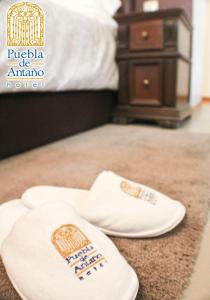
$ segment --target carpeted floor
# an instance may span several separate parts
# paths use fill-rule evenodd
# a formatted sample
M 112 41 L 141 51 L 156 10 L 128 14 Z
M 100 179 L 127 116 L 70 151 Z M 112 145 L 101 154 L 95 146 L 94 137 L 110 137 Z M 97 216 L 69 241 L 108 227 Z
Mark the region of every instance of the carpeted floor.
M 136 126 L 124 126 L 108 125 L 32 151 L 0 162 L 0 203 L 20 196 L 24 190 L 31 186 L 43 184 L 82 188 L 89 188 L 93 182 L 98 173 L 105 169 L 114 171 L 123 176 L 150 186 L 184 203 L 187 208 L 187 217 L 181 225 L 170 233 L 161 237 L 147 240 L 133 240 L 113 238 L 113 240 L 123 254 L 137 272 L 140 282 L 138 300 L 168 300 L 179 299 L 188 284 L 199 249 L 203 229 L 207 221 L 210 198 L 210 135 L 203 135 L 184 133 L 174 131 L 149 128 L 143 128 Z M 0 300 L 14 300 L 19 299 L 12 288 L 0 263 Z

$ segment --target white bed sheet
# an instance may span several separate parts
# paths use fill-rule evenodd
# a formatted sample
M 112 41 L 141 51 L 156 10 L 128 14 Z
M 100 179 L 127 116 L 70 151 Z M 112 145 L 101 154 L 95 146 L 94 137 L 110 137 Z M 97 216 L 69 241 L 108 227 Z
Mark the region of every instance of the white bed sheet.
M 94 90 L 107 89 L 116 90 L 118 86 L 118 69 L 115 61 L 117 24 L 108 13 L 101 14 L 99 11 L 89 10 L 86 14 L 85 9 L 80 13 L 77 6 L 76 10 L 72 8 L 63 0 L 40 0 L 35 2 L 41 5 L 45 13 L 45 47 L 39 47 L 44 50 L 45 58 L 45 70 L 46 76 L 42 83 L 45 86 L 34 89 L 37 90 L 54 91 L 77 90 Z M 0 3 L 0 38 L 1 42 L 0 47 L 0 93 L 4 92 L 34 90 L 30 85 L 26 88 L 22 82 L 21 87 L 15 87 L 12 81 L 12 87 L 6 83 L 6 76 L 9 69 L 7 56 L 6 35 L 6 12 L 9 6 L 19 1 L 9 0 L 2 0 Z M 23 50 L 24 48 L 14 47 L 18 50 Z

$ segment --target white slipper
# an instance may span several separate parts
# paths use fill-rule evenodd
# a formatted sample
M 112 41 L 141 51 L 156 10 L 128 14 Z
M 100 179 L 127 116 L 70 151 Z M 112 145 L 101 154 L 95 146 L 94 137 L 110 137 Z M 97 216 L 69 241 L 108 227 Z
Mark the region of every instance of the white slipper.
M 1 253 L 1 247 L 3 242 L 8 235 L 12 229 L 16 221 L 30 210 L 24 206 L 24 205 L 19 198 L 19 200 L 15 200 L 7 202 L 1 205 L 0 206 L 0 255 Z
M 67 202 L 76 208 L 79 214 L 84 218 L 99 228 L 105 233 L 115 236 L 137 238 L 155 237 L 163 234 L 175 228 L 184 218 L 186 211 L 185 207 L 181 203 L 170 198 L 148 187 L 123 178 L 109 171 L 105 171 L 98 176 L 90 191 L 62 188 L 44 186 L 31 188 L 24 193 L 22 197 L 24 203 L 27 207 L 32 208 L 48 201 L 62 200 Z
M 7 238 L 3 241 L 1 254 L 8 276 L 22 299 L 31 300 L 82 300 L 86 299 L 99 300 L 135 300 L 138 289 L 138 280 L 135 273 L 122 256 L 114 245 L 112 241 L 102 233 L 98 229 L 81 218 L 71 206 L 61 201 L 51 203 L 47 203 L 29 211 L 16 221 Z

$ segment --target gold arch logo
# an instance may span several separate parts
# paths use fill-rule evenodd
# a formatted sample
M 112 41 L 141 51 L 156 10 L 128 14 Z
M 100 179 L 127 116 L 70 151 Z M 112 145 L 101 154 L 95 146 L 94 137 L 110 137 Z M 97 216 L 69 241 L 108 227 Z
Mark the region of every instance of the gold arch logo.
M 92 243 L 90 241 L 80 229 L 73 225 L 63 225 L 55 231 L 53 232 L 51 240 L 54 245 L 60 254 L 65 258 L 80 250 L 84 247 L 85 247 Z
M 9 9 L 7 15 L 7 46 L 44 46 L 44 14 L 42 10 L 39 5 L 29 2 L 22 2 L 12 5 Z
M 142 190 L 142 189 L 137 186 L 133 185 L 128 182 L 124 181 L 122 181 L 120 185 L 122 191 L 127 194 L 133 197 L 138 198 Z

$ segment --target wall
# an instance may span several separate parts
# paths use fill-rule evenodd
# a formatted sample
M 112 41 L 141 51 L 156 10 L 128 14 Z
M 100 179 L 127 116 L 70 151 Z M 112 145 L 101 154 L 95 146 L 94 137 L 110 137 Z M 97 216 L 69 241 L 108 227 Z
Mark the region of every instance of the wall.
M 204 70 L 203 87 L 203 97 L 205 97 L 210 98 L 210 0 L 207 0 L 206 18 L 205 31 L 205 35 L 204 40 L 205 38 L 204 57 L 204 67 L 203 72 Z
M 204 69 L 205 40 L 206 26 L 207 2 L 208 0 L 193 0 L 193 25 L 194 29 L 193 36 L 193 42 L 192 65 L 192 73 L 191 96 L 191 106 L 196 106 L 201 100 L 203 96 L 203 88 L 205 75 L 204 74 Z

